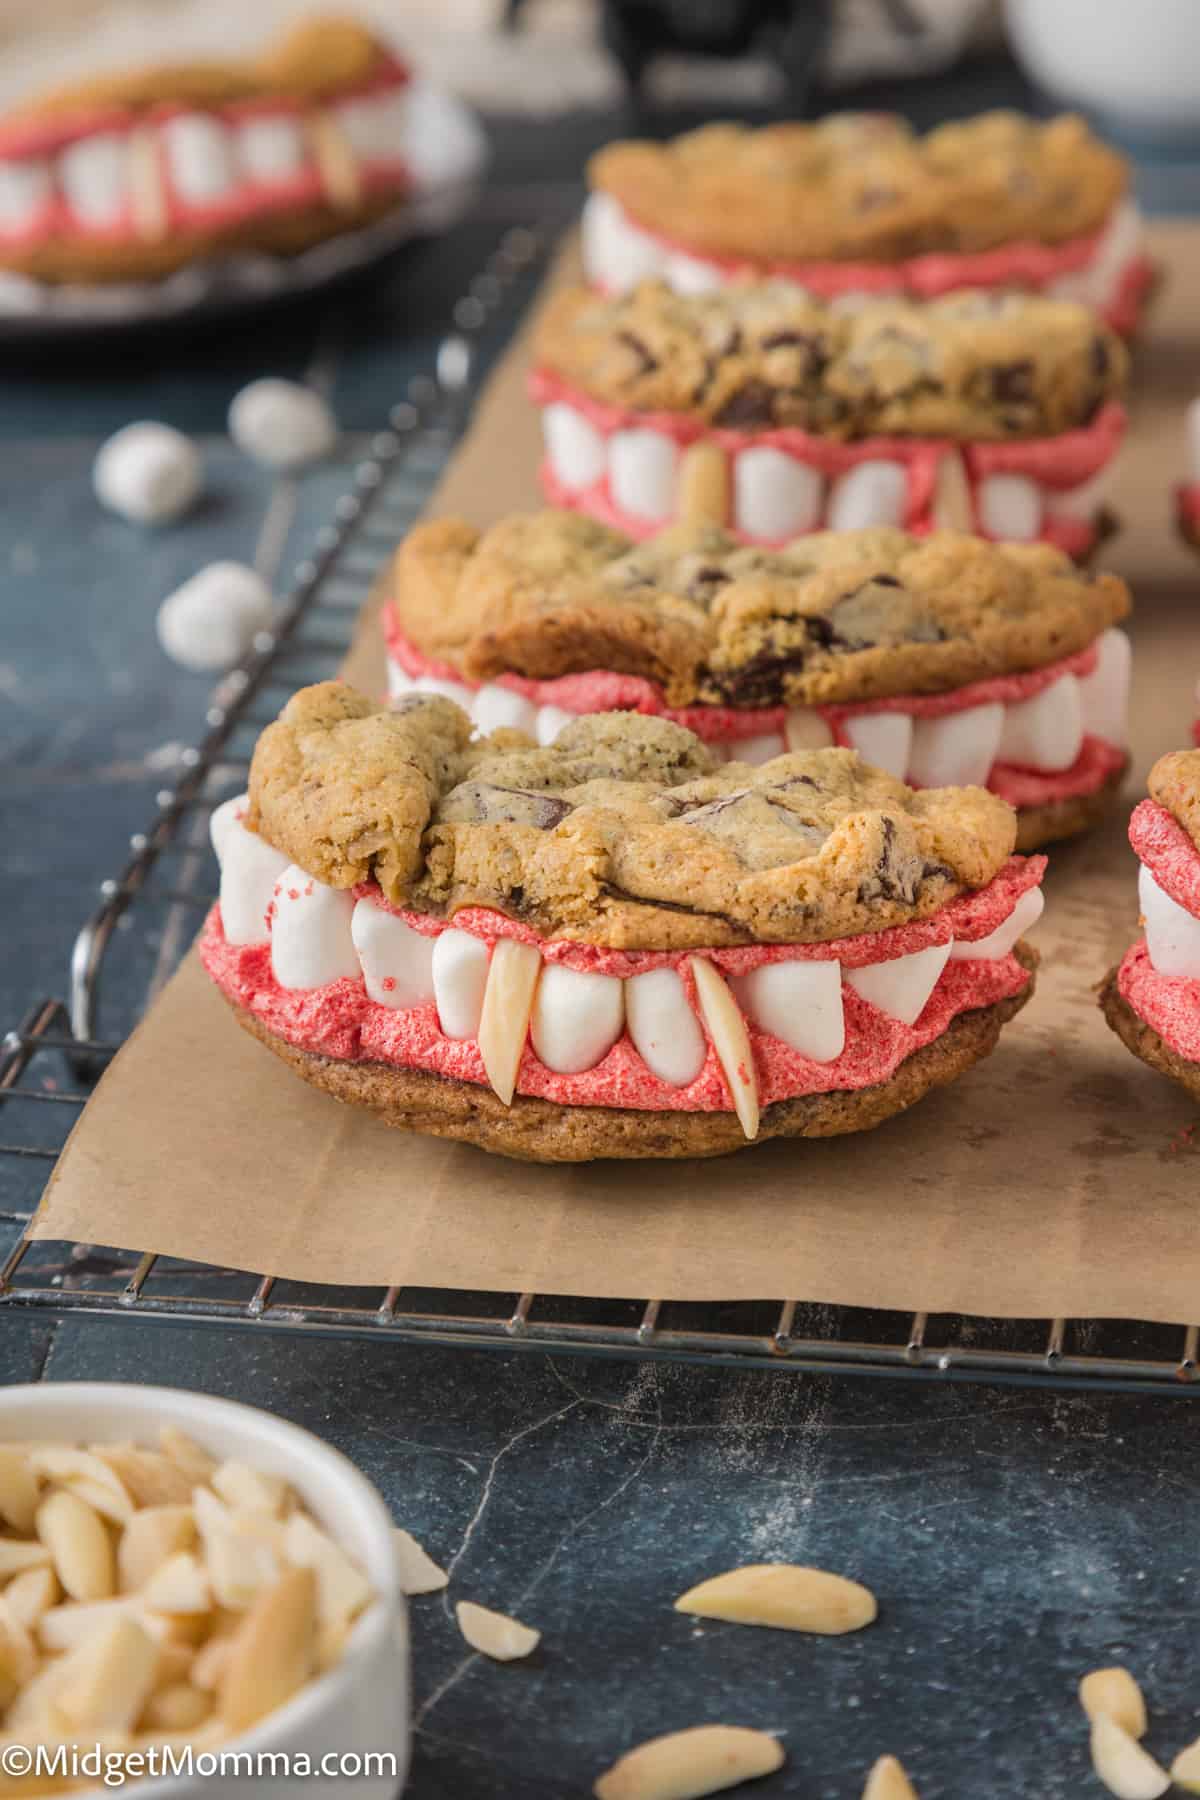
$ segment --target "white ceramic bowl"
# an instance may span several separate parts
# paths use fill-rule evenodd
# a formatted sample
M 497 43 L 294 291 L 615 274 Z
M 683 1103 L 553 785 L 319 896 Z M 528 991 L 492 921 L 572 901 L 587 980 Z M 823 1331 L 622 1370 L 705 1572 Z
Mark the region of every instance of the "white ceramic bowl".
M 162 1425 L 175 1424 L 215 1457 L 233 1457 L 289 1480 L 313 1516 L 360 1564 L 378 1596 L 356 1624 L 340 1661 L 245 1735 L 229 1740 L 222 1750 L 307 1755 L 315 1768 L 324 1757 L 378 1752 L 395 1759 L 395 1772 L 271 1781 L 271 1790 L 319 1800 L 387 1800 L 401 1788 L 407 1772 L 410 1723 L 409 1641 L 406 1603 L 399 1587 L 389 1514 L 379 1494 L 345 1457 L 302 1428 L 251 1407 L 197 1393 L 137 1384 L 62 1382 L 0 1388 L 0 1441 L 42 1439 L 77 1444 L 130 1439 L 153 1446 Z M 245 1800 L 255 1784 L 231 1775 L 171 1776 L 140 1780 L 129 1788 L 141 1800 Z
M 1016 53 L 1031 75 L 1057 98 L 1095 110 L 1121 128 L 1148 139 L 1183 138 L 1200 139 L 1200 6 L 1193 0 L 1055 0 L 1007 0 L 1009 33 Z

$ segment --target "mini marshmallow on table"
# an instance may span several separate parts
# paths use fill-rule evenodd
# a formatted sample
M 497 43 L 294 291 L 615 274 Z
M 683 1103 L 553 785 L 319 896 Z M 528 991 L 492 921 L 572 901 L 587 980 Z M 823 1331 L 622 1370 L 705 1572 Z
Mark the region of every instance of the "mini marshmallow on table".
M 251 383 L 236 395 L 229 409 L 229 432 L 235 444 L 243 453 L 264 464 L 283 469 L 297 468 L 328 455 L 338 440 L 338 428 L 332 412 L 325 400 L 310 388 L 279 378 L 262 378 Z
M 270 627 L 273 610 L 272 592 L 252 568 L 232 561 L 217 561 L 205 567 L 164 600 L 159 609 L 156 625 L 159 641 L 167 655 L 186 668 L 200 673 L 225 670 L 240 661 L 250 650 L 258 633 Z
M 102 505 L 133 523 L 156 524 L 174 521 L 192 506 L 203 488 L 203 461 L 197 446 L 182 433 L 163 423 L 139 420 L 121 429 L 102 444 L 93 464 L 93 487 Z

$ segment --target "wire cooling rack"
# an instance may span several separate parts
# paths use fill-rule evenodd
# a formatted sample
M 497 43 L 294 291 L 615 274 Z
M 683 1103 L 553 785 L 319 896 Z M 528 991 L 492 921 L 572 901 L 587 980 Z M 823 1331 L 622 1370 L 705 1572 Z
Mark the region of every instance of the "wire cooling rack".
M 943 1380 L 980 1379 L 1067 1387 L 1198 1393 L 1198 1327 L 1057 1319 L 1014 1321 L 857 1311 L 785 1301 L 699 1305 L 663 1297 L 635 1300 L 306 1285 L 106 1246 L 36 1242 L 24 1235 L 48 1174 L 118 1041 L 175 966 L 216 894 L 217 870 L 208 841 L 208 817 L 221 800 L 242 788 L 256 735 L 298 685 L 331 675 L 347 649 L 359 612 L 387 558 L 422 508 L 451 453 L 482 363 L 506 334 L 541 271 L 553 232 L 547 227 L 511 229 L 457 308 L 433 370 L 394 407 L 305 562 L 273 632 L 259 636 L 247 661 L 220 685 L 207 716 L 205 738 L 180 758 L 178 778 L 157 795 L 157 817 L 131 841 L 125 867 L 101 887 L 100 902 L 75 941 L 67 1001 L 43 1000 L 0 1043 L 0 1233 L 0 1310 L 416 1342 L 614 1355 Z

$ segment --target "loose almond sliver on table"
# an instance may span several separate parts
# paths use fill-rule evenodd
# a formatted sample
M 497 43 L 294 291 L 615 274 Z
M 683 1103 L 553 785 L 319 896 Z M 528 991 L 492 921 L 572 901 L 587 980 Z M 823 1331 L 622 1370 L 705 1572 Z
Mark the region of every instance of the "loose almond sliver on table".
M 1079 1685 L 1080 1703 L 1089 1720 L 1094 1721 L 1101 1713 L 1109 1716 L 1132 1737 L 1141 1738 L 1147 1730 L 1147 1718 L 1144 1697 L 1134 1677 L 1122 1666 L 1093 1670 L 1082 1678 Z
M 1177 1754 L 1170 1767 L 1171 1778 L 1175 1785 L 1189 1793 L 1200 1794 L 1200 1738 Z
M 709 1725 L 684 1730 L 647 1741 L 625 1755 L 594 1783 L 595 1800 L 697 1800 L 773 1772 L 782 1766 L 786 1757 L 778 1739 L 761 1731 L 735 1726 Z
M 690 1589 L 675 1602 L 675 1610 L 702 1617 L 824 1635 L 839 1635 L 862 1629 L 877 1617 L 876 1598 L 867 1588 L 847 1578 L 812 1567 L 779 1563 L 749 1565 L 715 1576 Z
M 1134 1738 L 1109 1716 L 1101 1712 L 1093 1721 L 1091 1735 L 1091 1755 L 1095 1773 L 1117 1800 L 1156 1800 L 1171 1786 L 1171 1778 Z
M 469 1601 L 458 1601 L 455 1609 L 460 1631 L 472 1648 L 498 1661 L 519 1660 L 531 1654 L 541 1640 L 541 1632 L 508 1616 L 491 1610 Z
M 445 1589 L 449 1582 L 449 1576 L 428 1554 L 412 1535 L 401 1528 L 394 1528 L 394 1544 L 401 1588 L 407 1597 Z
M 899 1760 L 886 1754 L 878 1759 L 869 1773 L 861 1800 L 920 1800 Z

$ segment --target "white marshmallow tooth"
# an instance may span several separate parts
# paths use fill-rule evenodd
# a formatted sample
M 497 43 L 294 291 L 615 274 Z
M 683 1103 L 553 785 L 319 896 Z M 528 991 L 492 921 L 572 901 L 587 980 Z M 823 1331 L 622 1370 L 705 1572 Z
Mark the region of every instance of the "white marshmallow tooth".
M 671 968 L 664 967 L 631 977 L 625 983 L 625 1006 L 629 1036 L 642 1060 L 655 1076 L 675 1087 L 689 1086 L 701 1072 L 707 1055 L 704 1035 L 689 1002 L 680 976 Z
M 576 492 L 590 487 L 603 478 L 606 464 L 605 440 L 577 408 L 556 401 L 543 409 L 541 419 L 546 454 L 553 474 L 567 491 Z
M 565 1074 L 581 1073 L 599 1063 L 620 1037 L 624 1021 L 623 982 L 610 976 L 572 969 L 560 964 L 546 964 L 541 973 L 531 1019 L 531 1038 L 538 1058 L 548 1069 Z
M 431 971 L 440 1029 L 447 1038 L 462 1040 L 477 1038 L 488 976 L 489 958 L 486 944 L 472 935 L 449 927 L 436 937 L 431 963 Z
M 449 679 L 427 675 L 423 675 L 416 680 L 414 687 L 416 692 L 439 695 L 454 702 L 469 714 L 473 711 L 475 692 L 464 684 Z
M 86 227 L 99 228 L 115 225 L 124 217 L 127 205 L 128 175 L 128 139 L 120 133 L 97 133 L 74 143 L 64 150 L 58 159 L 57 170 L 61 190 L 76 219 Z
M 511 1105 L 520 1064 L 528 1034 L 541 968 L 541 956 L 535 947 L 507 938 L 496 941 L 492 952 L 477 1039 L 488 1081 L 503 1104 Z
M 667 519 L 673 511 L 678 474 L 679 452 L 674 442 L 662 433 L 644 427 L 614 432 L 609 440 L 609 484 L 613 501 L 620 510 L 636 519 L 657 522 Z
M 402 91 L 390 91 L 345 102 L 334 109 L 337 123 L 354 153 L 366 162 L 392 162 L 404 154 L 407 134 L 406 100 Z
M 1095 304 L 1104 305 L 1115 299 L 1125 267 L 1142 252 L 1143 220 L 1136 202 L 1126 197 L 1117 205 L 1103 233 L 1091 269 L 1095 277 Z
M 913 786 L 926 787 L 984 784 L 994 762 L 1004 723 L 1004 706 L 996 702 L 933 718 L 915 719 L 907 779 Z
M 236 129 L 234 149 L 236 160 L 252 181 L 265 185 L 288 181 L 302 174 L 306 165 L 306 144 L 299 120 L 290 117 L 266 115 L 245 120 Z
M 1021 895 L 1009 916 L 986 937 L 970 942 L 954 942 L 951 951 L 951 960 L 997 961 L 1008 955 L 1016 941 L 1035 925 L 1044 911 L 1044 897 L 1040 888 L 1032 888 Z
M 15 233 L 26 230 L 35 225 L 51 201 L 54 192 L 49 166 L 41 160 L 29 158 L 17 160 L 0 160 L 0 231 Z
M 723 276 L 719 267 L 682 252 L 669 252 L 666 257 L 663 278 L 676 293 L 687 296 L 711 293 L 723 286 Z
M 1041 490 L 1035 482 L 1024 476 L 1013 474 L 998 474 L 985 477 L 979 484 L 977 496 L 979 528 L 990 537 L 1002 541 L 1031 541 L 1037 539 L 1042 527 L 1043 503 Z
M 609 195 L 599 192 L 591 195 L 585 205 L 582 218 L 582 240 L 584 267 L 590 281 L 618 294 L 635 287 L 640 281 L 653 278 L 662 272 L 665 254 L 656 241 L 633 225 L 618 202 Z
M 844 1050 L 845 1036 L 840 965 L 835 961 L 796 960 L 767 964 L 741 977 L 734 978 L 729 982 L 746 1014 L 762 1029 L 813 1061 L 825 1063 L 835 1060 Z
M 322 884 L 297 865 L 289 865 L 277 879 L 273 894 L 275 906 L 271 929 L 271 962 L 276 981 L 285 989 L 297 991 L 316 989 L 342 978 L 359 979 L 361 971 L 352 933 L 352 918 L 355 907 L 353 893 Z
M 844 719 L 843 731 L 850 744 L 865 761 L 902 781 L 909 768 L 912 750 L 914 723 L 910 716 L 902 713 L 881 712 Z
M 742 450 L 734 461 L 734 515 L 737 526 L 747 537 L 775 542 L 812 531 L 820 522 L 825 483 L 819 471 L 778 449 L 766 446 Z
M 757 1076 L 745 1020 L 727 984 L 715 967 L 704 958 L 692 956 L 689 960 L 696 987 L 701 1016 L 726 1079 L 737 1115 L 747 1140 L 757 1137 L 760 1119 L 760 1111 Z
M 877 526 L 897 526 L 902 523 L 906 509 L 907 473 L 902 463 L 873 458 L 859 463 L 834 483 L 830 495 L 827 527 L 832 530 L 851 530 Z
M 1157 972 L 1167 977 L 1200 978 L 1200 920 L 1172 899 L 1157 882 L 1148 867 L 1140 865 L 1138 886 L 1139 900 L 1150 959 Z
M 812 708 L 794 708 L 787 714 L 784 733 L 787 749 L 792 752 L 800 752 L 831 747 L 835 741 L 833 731 L 819 712 Z
M 368 899 L 361 899 L 355 904 L 351 919 L 351 933 L 370 1000 L 389 1008 L 399 1010 L 421 1006 L 434 998 L 432 962 L 435 939 L 414 930 L 401 919 Z
M 289 859 L 230 815 L 219 827 L 214 813 L 213 834 L 220 861 L 221 871 L 219 899 L 225 941 L 234 946 L 260 945 L 267 942 L 271 935 L 268 916 L 277 883 L 289 867 Z M 235 808 L 244 797 L 224 803 Z
M 539 745 L 544 747 L 553 743 L 561 730 L 573 722 L 579 715 L 562 708 L 547 704 L 538 709 L 535 727 L 535 734 Z
M 210 818 L 210 839 L 219 864 L 223 864 L 226 845 L 234 829 L 240 825 L 249 805 L 249 794 L 244 792 L 227 799 L 214 809 Z
M 729 744 L 729 760 L 756 766 L 760 766 L 785 753 L 787 746 L 781 733 L 767 733 L 744 738 L 731 740 Z
M 1128 742 L 1128 711 L 1131 676 L 1132 646 L 1126 632 L 1114 627 L 1104 631 L 1097 643 L 1098 658 L 1096 667 L 1091 674 L 1078 680 L 1084 732 L 1099 737 L 1116 748 L 1124 748 Z
M 909 1026 L 914 1025 L 924 1010 L 950 955 L 952 945 L 948 943 L 857 969 L 846 971 L 846 979 L 861 997 L 882 1012 Z
M 396 700 L 404 697 L 415 690 L 415 681 L 394 658 L 389 657 L 387 663 L 388 700 Z
M 201 204 L 222 199 L 236 183 L 232 133 L 219 121 L 203 113 L 176 114 L 161 127 L 172 184 L 177 195 L 186 202 Z
M 485 735 L 502 728 L 519 730 L 531 736 L 535 734 L 538 709 L 521 694 L 497 684 L 489 683 L 480 688 L 475 695 L 471 710 L 474 722 L 479 732 Z
M 996 761 L 1047 772 L 1061 772 L 1071 768 L 1078 758 L 1082 747 L 1084 731 L 1079 685 L 1075 676 L 1068 673 L 1026 701 L 1007 705 L 999 744 L 996 753 Z

